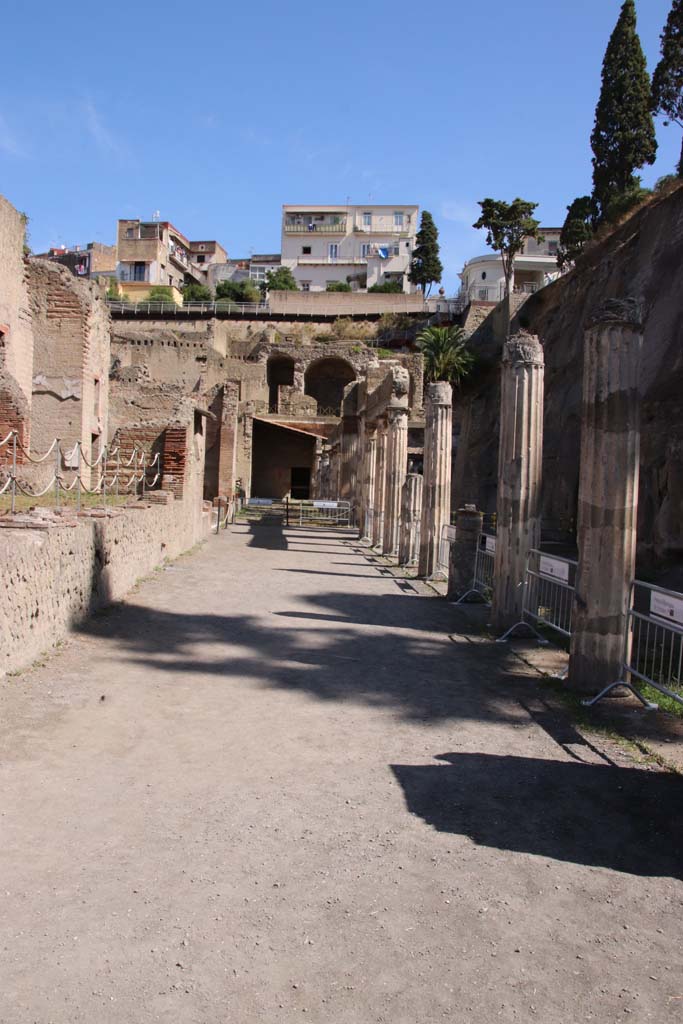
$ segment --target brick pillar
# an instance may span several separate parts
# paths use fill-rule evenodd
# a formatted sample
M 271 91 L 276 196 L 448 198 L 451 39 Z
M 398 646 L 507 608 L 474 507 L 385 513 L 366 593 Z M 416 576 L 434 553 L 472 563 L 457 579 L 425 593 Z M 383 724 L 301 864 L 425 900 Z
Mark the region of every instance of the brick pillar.
M 411 473 L 406 476 L 402 491 L 400 532 L 398 561 L 401 566 L 417 565 L 419 555 L 420 521 L 421 517 L 423 480 L 422 474 Z
M 375 485 L 374 489 L 375 513 L 373 521 L 372 546 L 377 548 L 382 544 L 383 536 L 385 492 L 385 477 L 387 434 L 387 425 L 385 419 L 378 420 L 375 471 Z
M 402 489 L 407 473 L 408 429 L 408 410 L 406 405 L 402 407 L 389 407 L 387 411 L 387 441 L 385 475 L 385 495 L 384 506 L 385 512 L 382 545 L 382 552 L 387 555 L 398 555 L 399 531 Z
M 452 438 L 452 391 L 450 383 L 441 381 L 427 385 L 425 399 L 424 483 L 421 522 L 420 551 L 418 576 L 431 577 L 435 568 L 442 527 L 449 524 Z
M 540 501 L 543 423 L 544 361 L 542 346 L 536 336 L 521 331 L 508 339 L 503 348 L 501 380 L 501 400 L 497 506 L 497 536 L 494 569 L 492 620 L 496 629 L 503 632 L 521 619 L 524 593 L 523 583 L 530 550 L 540 545 Z
M 237 452 L 238 409 L 239 403 L 239 384 L 230 382 L 224 384 L 219 429 L 218 486 L 218 494 L 232 496 L 235 491 Z
M 634 300 L 607 300 L 590 320 L 585 331 L 578 521 L 579 563 L 576 582 L 568 683 L 573 689 L 592 694 L 620 679 L 630 585 L 634 577 L 639 473 L 640 419 L 639 376 L 643 335 L 639 306 Z
M 474 505 L 467 505 L 457 510 L 455 518 L 455 540 L 450 543 L 447 600 L 455 601 L 472 586 L 474 575 L 475 560 L 483 523 L 483 512 L 477 510 Z

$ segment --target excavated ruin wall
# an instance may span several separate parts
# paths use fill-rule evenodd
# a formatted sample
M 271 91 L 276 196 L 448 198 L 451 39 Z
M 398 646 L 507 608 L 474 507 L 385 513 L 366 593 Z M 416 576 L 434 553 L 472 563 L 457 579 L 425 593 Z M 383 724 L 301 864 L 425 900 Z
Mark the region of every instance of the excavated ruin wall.
M 14 671 L 25 667 L 55 644 L 94 611 L 124 597 L 140 578 L 151 572 L 167 558 L 174 558 L 209 536 L 209 515 L 193 495 L 190 499 L 123 511 L 111 518 L 83 518 L 75 526 L 53 526 L 48 529 L 4 529 L 0 531 L 0 560 L 3 566 L 4 585 L 0 594 L 0 672 Z
M 634 296 L 643 301 L 645 323 L 641 378 L 642 430 L 638 540 L 639 571 L 660 573 L 668 567 L 683 564 L 683 308 L 683 186 L 648 205 L 587 254 L 575 270 L 530 298 L 520 310 L 514 324 L 539 335 L 544 347 L 546 360 L 542 513 L 545 520 L 555 524 L 574 519 L 577 507 L 582 388 L 583 326 L 589 314 L 604 298 Z M 481 362 L 470 386 L 454 400 L 459 432 L 453 491 L 454 503 L 474 502 L 486 511 L 495 511 L 496 487 L 501 336 L 490 319 L 475 331 L 471 340 Z

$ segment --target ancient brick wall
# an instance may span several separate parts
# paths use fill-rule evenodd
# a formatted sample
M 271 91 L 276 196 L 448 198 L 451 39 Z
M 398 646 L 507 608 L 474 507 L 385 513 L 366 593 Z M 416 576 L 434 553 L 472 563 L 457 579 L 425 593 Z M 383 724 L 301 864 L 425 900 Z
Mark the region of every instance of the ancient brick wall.
M 0 434 L 3 438 L 10 430 L 20 425 L 24 438 L 28 443 L 29 423 L 27 417 L 30 413 L 33 354 L 33 338 L 30 305 L 23 252 L 25 237 L 25 219 L 4 197 L 0 196 L 0 403 L 4 403 L 6 419 L 0 406 Z M 11 381 L 15 383 L 26 402 L 23 406 Z
M 34 332 L 32 446 L 39 452 L 48 448 L 54 437 L 59 437 L 67 444 L 81 441 L 88 458 L 97 457 L 100 440 L 106 440 L 109 398 L 110 323 L 102 286 L 94 282 L 78 280 L 64 268 L 44 260 L 30 260 L 29 265 L 29 282 Z

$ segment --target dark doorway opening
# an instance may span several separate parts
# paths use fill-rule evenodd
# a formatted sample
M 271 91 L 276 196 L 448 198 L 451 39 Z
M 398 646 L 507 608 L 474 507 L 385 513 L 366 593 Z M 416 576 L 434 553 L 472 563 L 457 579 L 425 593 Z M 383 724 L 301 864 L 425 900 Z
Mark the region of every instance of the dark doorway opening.
M 291 476 L 290 491 L 292 499 L 305 500 L 310 499 L 311 469 L 308 467 L 292 467 L 291 472 Z

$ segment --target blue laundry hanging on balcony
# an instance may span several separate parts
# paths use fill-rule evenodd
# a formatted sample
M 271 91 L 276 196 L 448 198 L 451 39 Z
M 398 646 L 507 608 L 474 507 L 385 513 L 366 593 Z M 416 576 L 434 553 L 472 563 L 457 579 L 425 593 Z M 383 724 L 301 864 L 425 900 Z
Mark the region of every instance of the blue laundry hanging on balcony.
M 387 247 L 378 247 L 377 252 L 379 259 L 389 259 L 389 251 Z

